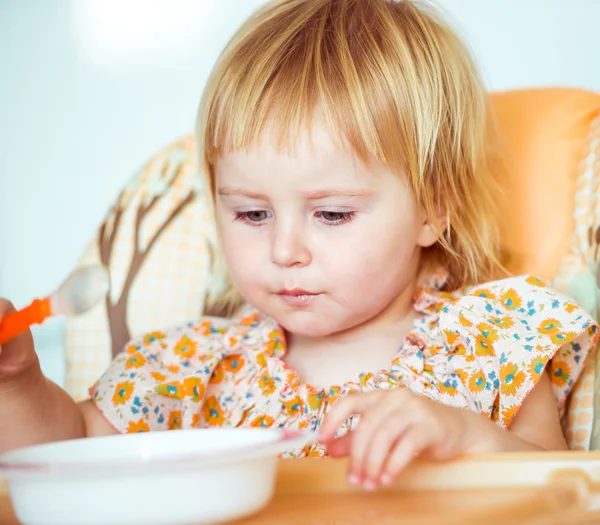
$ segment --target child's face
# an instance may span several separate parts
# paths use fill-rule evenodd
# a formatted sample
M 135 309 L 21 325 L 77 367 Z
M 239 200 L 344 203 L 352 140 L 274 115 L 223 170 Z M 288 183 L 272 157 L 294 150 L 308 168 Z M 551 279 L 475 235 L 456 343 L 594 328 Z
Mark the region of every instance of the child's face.
M 300 140 L 291 157 L 279 152 L 265 141 L 257 148 L 249 151 L 228 153 L 218 162 L 215 170 L 217 223 L 223 248 L 232 277 L 240 292 L 250 304 L 276 320 L 285 329 L 293 334 L 319 337 L 344 331 L 376 319 L 396 321 L 408 314 L 422 247 L 431 245 L 436 239 L 419 210 L 414 197 L 403 178 L 391 173 L 382 164 L 364 165 L 350 151 L 338 148 L 323 128 L 315 125 L 311 135 L 307 134 Z

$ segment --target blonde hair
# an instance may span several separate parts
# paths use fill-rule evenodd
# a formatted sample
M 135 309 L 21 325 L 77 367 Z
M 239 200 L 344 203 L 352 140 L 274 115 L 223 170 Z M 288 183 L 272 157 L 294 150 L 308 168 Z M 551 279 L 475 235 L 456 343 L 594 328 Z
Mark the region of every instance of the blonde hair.
M 291 143 L 303 126 L 310 126 L 317 111 L 323 115 L 332 137 L 343 138 L 366 164 L 374 157 L 394 172 L 406 176 L 419 204 L 441 236 L 435 246 L 425 252 L 424 260 L 444 265 L 449 272 L 452 287 L 482 282 L 495 276 L 501 268 L 498 261 L 498 237 L 494 201 L 495 181 L 486 163 L 484 146 L 490 130 L 487 115 L 488 99 L 472 58 L 460 39 L 428 6 L 407 0 L 281 0 L 267 4 L 242 26 L 222 54 L 210 78 L 200 106 L 197 131 L 200 160 L 214 197 L 214 166 L 225 152 L 250 148 L 258 143 L 267 126 L 280 138 L 280 148 Z M 217 300 L 232 309 L 241 301 L 229 279 L 227 289 Z

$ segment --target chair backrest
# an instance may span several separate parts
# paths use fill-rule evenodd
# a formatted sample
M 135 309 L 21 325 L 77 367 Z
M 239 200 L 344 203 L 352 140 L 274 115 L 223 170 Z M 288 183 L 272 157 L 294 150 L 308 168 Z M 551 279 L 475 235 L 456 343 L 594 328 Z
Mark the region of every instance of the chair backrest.
M 507 254 L 509 269 L 516 274 L 531 273 L 544 280 L 552 280 L 557 274 L 569 250 L 575 225 L 574 212 L 576 182 L 581 171 L 580 166 L 590 146 L 590 135 L 594 121 L 600 114 L 600 94 L 573 89 L 537 89 L 496 93 L 492 94 L 492 101 L 496 114 L 502 141 L 501 150 L 504 195 L 501 199 L 501 231 L 503 246 Z

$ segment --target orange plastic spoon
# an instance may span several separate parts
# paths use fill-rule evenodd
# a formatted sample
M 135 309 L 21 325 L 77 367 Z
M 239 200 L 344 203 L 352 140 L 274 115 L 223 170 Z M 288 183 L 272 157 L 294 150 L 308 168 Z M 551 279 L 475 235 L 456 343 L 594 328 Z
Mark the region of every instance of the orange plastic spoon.
M 48 317 L 62 315 L 71 316 L 81 314 L 89 310 L 104 298 L 109 289 L 109 278 L 108 273 L 103 266 L 87 266 L 75 270 L 54 293 L 42 299 L 36 299 L 26 307 L 10 314 L 0 321 L 0 345 L 1 345 L 27 330 L 30 326 L 44 322 Z

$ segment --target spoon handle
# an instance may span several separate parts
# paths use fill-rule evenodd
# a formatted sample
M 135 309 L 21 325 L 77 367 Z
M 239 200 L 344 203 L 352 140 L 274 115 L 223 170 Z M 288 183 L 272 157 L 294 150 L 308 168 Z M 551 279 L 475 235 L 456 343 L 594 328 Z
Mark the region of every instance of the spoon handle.
M 10 314 L 0 321 L 0 346 L 25 331 L 33 324 L 40 324 L 46 319 L 52 315 L 52 312 L 49 297 L 42 299 L 36 299 L 28 306 L 20 310 Z

